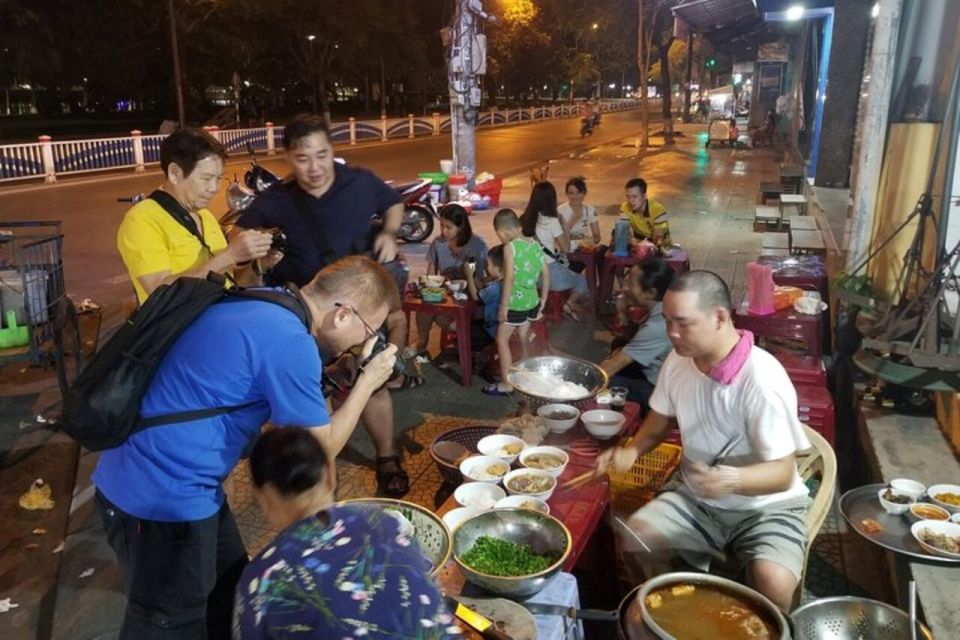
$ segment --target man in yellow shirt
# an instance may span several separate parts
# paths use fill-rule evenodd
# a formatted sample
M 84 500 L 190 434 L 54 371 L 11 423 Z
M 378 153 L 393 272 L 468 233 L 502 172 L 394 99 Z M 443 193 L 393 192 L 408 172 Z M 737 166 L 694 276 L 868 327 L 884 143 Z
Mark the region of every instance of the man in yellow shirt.
M 633 178 L 627 182 L 625 187 L 627 201 L 621 204 L 620 212 L 628 217 L 635 239 L 640 240 L 647 240 L 665 249 L 671 246 L 669 224 L 665 218 L 667 212 L 665 206 L 657 201 L 647 198 L 647 184 L 642 178 Z
M 204 277 L 211 271 L 222 273 L 241 263 L 267 256 L 272 242 L 271 234 L 256 230 L 245 230 L 227 243 L 216 218 L 205 208 L 220 189 L 226 152 L 218 141 L 202 130 L 186 128 L 173 133 L 164 140 L 160 148 L 161 167 L 166 177 L 161 188 L 126 212 L 117 234 L 118 248 L 134 286 L 140 305 L 158 287 L 172 282 L 181 276 Z

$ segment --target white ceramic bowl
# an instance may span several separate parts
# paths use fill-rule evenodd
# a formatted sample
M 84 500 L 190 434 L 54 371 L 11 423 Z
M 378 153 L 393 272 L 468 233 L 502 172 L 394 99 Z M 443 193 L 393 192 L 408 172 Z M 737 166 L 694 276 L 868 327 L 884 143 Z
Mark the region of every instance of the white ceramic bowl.
M 565 433 L 575 426 L 580 416 L 580 410 L 570 405 L 562 404 L 547 404 L 538 408 L 537 414 L 544 422 L 551 432 L 556 433 Z M 572 417 L 567 418 L 549 418 L 549 414 L 564 412 Z
M 938 521 L 921 521 L 914 523 L 911 527 L 911 534 L 923 548 L 932 554 L 954 559 L 960 559 L 960 553 L 953 553 L 927 543 L 921 539 L 920 534 L 921 530 L 926 530 L 956 538 L 960 538 L 960 525 L 952 522 Z
M 898 478 L 891 481 L 889 485 L 895 492 L 904 495 L 909 495 L 916 499 L 923 495 L 927 488 L 921 483 L 914 480 L 902 478 Z
M 957 523 L 955 524 L 960 524 L 960 513 L 956 513 L 951 516 L 950 522 Z
M 951 504 L 937 499 L 937 494 L 950 493 L 960 496 L 960 486 L 948 484 L 931 485 L 927 490 L 927 493 L 933 503 L 945 509 L 951 513 L 960 513 L 960 506 Z
M 531 496 L 523 495 L 512 495 L 504 498 L 497 502 L 494 509 L 515 508 L 525 508 L 538 511 L 545 514 L 550 514 L 550 508 L 546 501 Z
M 948 521 L 950 517 L 950 513 L 941 507 L 929 502 L 918 502 L 910 505 L 906 513 L 907 518 L 910 522 L 915 523 L 919 521 L 926 522 L 944 522 Z M 931 519 L 927 519 L 920 516 L 915 511 L 920 508 L 935 510 L 945 516 L 939 520 Z
M 461 485 L 454 491 L 454 498 L 458 504 L 462 506 L 479 510 L 487 510 L 493 508 L 497 502 L 506 496 L 505 491 L 497 485 L 486 482 L 469 482 Z
M 467 280 L 452 280 L 446 282 L 446 286 L 448 290 L 452 293 L 460 293 L 466 290 L 467 286 Z
M 548 446 L 538 446 L 536 447 L 528 447 L 519 455 L 520 464 L 524 467 L 532 469 L 538 468 L 529 465 L 527 461 L 532 456 L 539 454 L 547 454 L 558 457 L 563 462 L 560 466 L 549 468 L 543 468 L 542 470 L 547 472 L 554 477 L 559 477 L 563 472 L 567 466 L 569 459 L 568 454 L 559 448 Z
M 509 464 L 500 458 L 482 455 L 468 457 L 460 463 L 459 468 L 462 475 L 468 480 L 498 484 L 506 474 L 506 472 L 500 476 L 493 475 L 487 470 L 494 465 L 502 465 L 509 473 Z
M 501 434 L 494 434 L 480 439 L 477 445 L 477 449 L 482 455 L 497 458 L 511 465 L 525 448 L 526 444 L 521 438 L 509 435 Z M 505 447 L 512 447 L 511 451 L 515 450 L 515 453 L 505 451 Z
M 451 510 L 441 517 L 448 529 L 452 532 L 461 524 L 468 519 L 482 512 L 483 511 L 467 507 L 460 507 Z
M 508 494 L 513 495 L 522 495 L 535 497 L 545 501 L 548 500 L 553 493 L 557 485 L 557 478 L 544 471 L 532 469 L 518 469 L 507 474 L 504 480 L 504 486 Z M 524 476 L 534 476 L 547 479 L 549 488 L 546 490 L 538 492 L 518 490 L 511 487 L 511 481 Z
M 914 497 L 904 494 L 898 494 L 895 490 L 893 493 L 907 497 L 910 501 L 907 503 L 901 504 L 889 501 L 884 498 L 884 494 L 889 490 L 886 486 L 878 492 L 879 501 L 886 512 L 892 515 L 902 515 L 907 512 L 911 504 L 916 501 Z
M 620 433 L 625 423 L 625 417 L 622 413 L 610 410 L 597 409 L 585 412 L 581 415 L 581 419 L 587 432 L 595 438 L 602 440 L 610 439 Z

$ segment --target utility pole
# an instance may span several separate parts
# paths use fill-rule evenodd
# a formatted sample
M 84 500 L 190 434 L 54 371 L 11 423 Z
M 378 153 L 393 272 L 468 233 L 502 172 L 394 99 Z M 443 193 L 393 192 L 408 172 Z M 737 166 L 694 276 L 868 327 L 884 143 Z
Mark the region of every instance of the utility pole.
M 682 121 L 688 124 L 691 120 L 690 112 L 691 100 L 691 96 L 693 48 L 693 31 L 687 26 L 687 46 L 686 73 L 684 93 Z
M 168 5 L 170 24 L 171 45 L 176 98 L 179 123 L 181 128 L 186 126 L 185 109 L 183 95 L 182 76 L 178 43 L 175 11 L 174 6 L 174 0 L 168 0 Z
M 475 130 L 481 98 L 481 91 L 478 79 L 484 74 L 486 53 L 485 38 L 477 33 L 478 19 L 494 21 L 494 17 L 484 12 L 481 0 L 457 0 L 457 9 L 453 22 L 448 65 L 452 134 L 452 148 L 455 171 L 465 173 L 471 187 L 476 171 Z

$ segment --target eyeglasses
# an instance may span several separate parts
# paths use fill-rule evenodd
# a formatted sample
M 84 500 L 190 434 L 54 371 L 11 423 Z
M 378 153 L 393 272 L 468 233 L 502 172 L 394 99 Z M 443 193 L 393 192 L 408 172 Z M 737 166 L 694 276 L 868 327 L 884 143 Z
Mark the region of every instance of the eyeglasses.
M 367 338 L 373 337 L 377 337 L 381 334 L 369 324 L 366 321 L 352 306 L 346 305 L 338 302 L 333 305 L 338 308 L 344 308 L 349 310 L 363 325 L 367 333 Z

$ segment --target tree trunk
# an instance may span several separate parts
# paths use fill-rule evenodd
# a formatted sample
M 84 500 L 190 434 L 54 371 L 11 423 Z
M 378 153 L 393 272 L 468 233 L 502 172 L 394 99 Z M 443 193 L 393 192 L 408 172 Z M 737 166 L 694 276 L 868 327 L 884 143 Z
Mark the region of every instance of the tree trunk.
M 647 79 L 648 59 L 645 54 L 644 46 L 646 41 L 644 22 L 644 0 L 638 0 L 639 13 L 638 26 L 638 40 L 637 61 L 640 78 L 641 106 L 641 122 L 640 145 L 644 149 L 649 146 L 649 137 L 648 128 L 649 124 L 648 101 Z
M 326 73 L 318 80 L 318 85 L 320 109 L 327 127 L 330 127 L 332 121 L 328 97 L 327 86 L 327 82 Z
M 662 115 L 663 119 L 663 124 L 664 144 L 669 145 L 674 144 L 672 122 L 672 90 L 669 66 L 669 51 L 674 37 L 669 37 L 666 43 L 658 46 L 658 51 L 661 68 Z
M 364 114 L 369 117 L 371 110 L 371 86 L 369 68 L 367 68 L 365 72 L 365 82 L 364 105 Z

